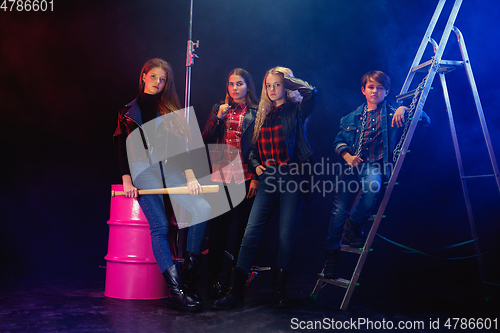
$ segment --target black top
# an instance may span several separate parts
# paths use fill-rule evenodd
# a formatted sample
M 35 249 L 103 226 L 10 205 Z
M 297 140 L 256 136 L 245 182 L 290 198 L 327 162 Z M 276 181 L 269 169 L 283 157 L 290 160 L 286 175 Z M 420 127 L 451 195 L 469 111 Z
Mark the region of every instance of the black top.
M 156 118 L 158 113 L 158 107 L 157 107 L 161 97 L 161 94 L 152 95 L 144 93 L 142 93 L 137 97 L 137 102 L 141 110 L 141 115 L 142 125 Z M 126 144 L 127 135 L 118 135 L 118 156 L 119 162 L 120 172 L 122 176 L 126 174 L 131 174 L 128 162 Z

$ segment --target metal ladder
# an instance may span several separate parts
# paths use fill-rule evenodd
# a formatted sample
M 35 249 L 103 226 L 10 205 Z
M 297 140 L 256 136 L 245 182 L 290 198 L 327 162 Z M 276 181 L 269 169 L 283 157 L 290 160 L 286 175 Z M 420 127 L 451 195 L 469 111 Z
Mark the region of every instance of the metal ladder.
M 434 41 L 431 36 L 445 4 L 446 0 L 440 0 L 429 24 L 399 95 L 396 97 L 398 102 L 411 98 L 415 98 L 419 95 L 418 102 L 415 107 L 412 119 L 406 129 L 406 136 L 402 145 L 391 177 L 387 185 L 385 192 L 364 247 L 360 249 L 354 249 L 343 245 L 340 250 L 360 254 L 359 259 L 353 274 L 350 280 L 342 279 L 332 280 L 326 279 L 320 275 L 310 296 L 315 299 L 323 287 L 329 283 L 347 289 L 340 308 L 346 310 L 358 281 L 360 274 L 369 252 L 398 176 L 429 92 L 436 74 L 439 74 L 449 119 L 452 137 L 455 150 L 470 227 L 478 262 L 483 288 L 489 283 L 485 281 L 482 261 L 470 201 L 466 183 L 466 179 L 481 177 L 494 177 L 500 193 L 500 175 L 494 154 L 473 74 L 462 34 L 454 25 L 462 0 L 456 0 L 451 11 L 439 44 Z M 445 78 L 445 74 L 464 66 L 471 87 L 494 174 L 469 176 L 465 176 L 460 152 Z M 452 30 L 456 34 L 462 56 L 462 61 L 441 60 Z M 408 91 L 416 72 L 428 73 L 426 77 L 416 89 Z M 434 57 L 428 61 L 420 63 L 428 42 L 434 46 Z

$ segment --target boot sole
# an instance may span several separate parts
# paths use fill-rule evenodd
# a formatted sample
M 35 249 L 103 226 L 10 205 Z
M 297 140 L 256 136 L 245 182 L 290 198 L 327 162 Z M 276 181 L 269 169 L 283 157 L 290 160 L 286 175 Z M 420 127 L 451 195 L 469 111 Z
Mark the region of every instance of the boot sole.
M 226 294 L 224 293 L 220 293 L 222 294 L 214 296 L 212 295 L 207 295 L 207 298 L 213 301 L 217 300 L 221 298 Z
M 288 308 L 291 306 L 288 304 L 273 304 L 273 308 L 284 309 L 284 308 Z
M 212 307 L 212 309 L 219 310 L 228 310 L 240 307 L 243 307 L 244 303 L 243 301 L 231 306 L 222 306 L 213 304 Z
M 362 243 L 353 243 L 347 240 L 343 240 L 341 244 L 343 245 L 347 245 L 354 248 L 360 248 L 364 247 L 364 246 L 366 242 L 366 241 Z
M 207 297 L 212 300 L 214 300 L 214 301 L 219 299 L 224 296 L 227 292 L 227 290 L 223 291 L 220 291 L 222 292 L 215 294 L 211 293 L 207 293 Z
M 202 312 L 203 308 L 202 305 L 194 307 L 188 307 L 188 308 L 177 305 L 178 304 L 167 303 L 167 307 L 168 309 L 172 309 L 180 311 L 189 312 Z

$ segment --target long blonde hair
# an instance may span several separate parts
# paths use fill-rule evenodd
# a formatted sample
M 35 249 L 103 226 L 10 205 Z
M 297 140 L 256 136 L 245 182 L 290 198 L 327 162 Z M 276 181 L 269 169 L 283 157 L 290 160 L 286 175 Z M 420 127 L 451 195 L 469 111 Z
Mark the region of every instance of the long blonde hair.
M 273 108 L 273 103 L 270 99 L 267 93 L 266 84 L 266 80 L 269 75 L 277 75 L 294 77 L 293 73 L 291 69 L 285 67 L 277 66 L 267 71 L 264 77 L 261 96 L 257 113 L 255 122 L 254 131 L 252 139 L 252 144 L 256 143 L 260 135 L 261 129 L 265 121 L 267 115 Z M 286 102 L 293 102 L 298 103 L 302 101 L 302 97 L 298 91 L 286 89 L 286 95 L 285 93 Z

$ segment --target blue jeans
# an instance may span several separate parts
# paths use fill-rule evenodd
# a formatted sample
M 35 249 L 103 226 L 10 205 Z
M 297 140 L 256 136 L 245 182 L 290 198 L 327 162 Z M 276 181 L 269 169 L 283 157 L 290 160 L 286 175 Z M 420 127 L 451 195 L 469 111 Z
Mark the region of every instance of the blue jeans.
M 260 185 L 254 202 L 251 210 L 247 226 L 242 241 L 237 263 L 237 267 L 246 273 L 250 271 L 252 263 L 255 257 L 265 226 L 276 206 L 278 203 L 280 208 L 279 225 L 279 249 L 277 267 L 290 271 L 295 244 L 295 233 L 298 216 L 301 206 L 303 195 L 298 186 L 303 177 L 296 175 L 290 175 L 290 169 L 281 167 L 268 166 L 265 172 L 260 177 Z
M 330 220 L 327 241 L 327 250 L 334 250 L 339 248 L 345 220 L 358 193 L 361 189 L 361 194 L 359 199 L 353 209 L 350 216 L 350 220 L 356 223 L 361 224 L 366 221 L 375 203 L 379 193 L 382 182 L 382 172 L 378 164 L 363 163 L 352 169 L 354 174 L 345 173 L 343 178 L 337 182 L 337 197 L 332 210 L 332 214 Z
M 163 195 L 142 195 L 137 199 L 148 221 L 150 228 L 153 253 L 156 261 L 162 272 L 174 264 L 173 262 L 168 241 L 168 232 L 169 226 L 164 208 Z M 184 194 L 180 195 L 168 195 L 175 201 L 187 210 L 193 217 L 188 231 L 186 251 L 199 254 L 204 237 L 207 223 L 206 222 L 209 218 L 211 207 L 202 195 L 197 195 Z M 140 174 L 134 181 L 134 185 L 139 189 L 164 188 L 161 172 L 159 164 L 155 164 L 145 171 Z M 168 165 L 163 168 L 166 187 L 186 186 L 186 178 L 177 166 Z

